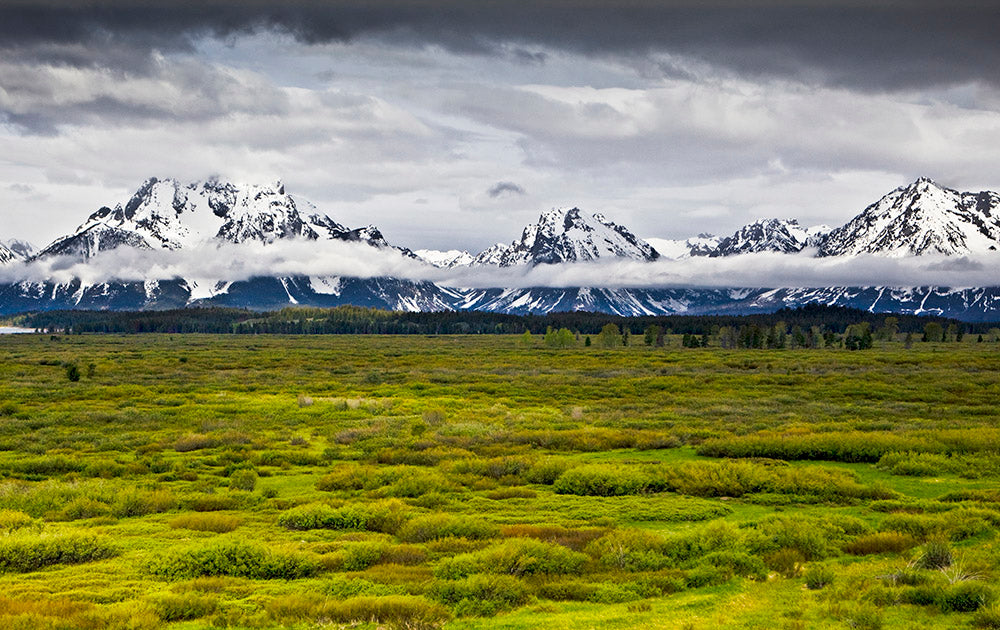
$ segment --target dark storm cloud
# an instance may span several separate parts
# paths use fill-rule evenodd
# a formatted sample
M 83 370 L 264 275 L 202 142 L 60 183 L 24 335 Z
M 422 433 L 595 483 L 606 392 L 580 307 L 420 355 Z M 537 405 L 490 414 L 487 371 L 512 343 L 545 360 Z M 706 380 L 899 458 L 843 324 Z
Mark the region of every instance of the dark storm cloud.
M 181 50 L 191 47 L 193 38 L 206 35 L 224 38 L 265 29 L 285 31 L 305 43 L 344 41 L 368 35 L 401 44 L 436 44 L 455 51 L 483 54 L 508 54 L 513 42 L 515 54 L 537 62 L 545 59 L 530 47 L 543 46 L 591 54 L 644 54 L 657 51 L 694 57 L 748 76 L 772 76 L 872 90 L 911 88 L 976 80 L 1000 85 L 1000 13 L 990 2 L 835 2 L 829 1 L 744 3 L 732 1 L 688 2 L 555 0 L 521 3 L 457 0 L 350 0 L 330 3 L 313 0 L 227 2 L 222 0 L 138 1 L 111 0 L 30 2 L 14 0 L 0 8 L 0 45 L 68 64 L 111 63 L 134 66 L 146 63 L 144 57 L 120 53 L 127 48 Z
M 500 181 L 488 189 L 487 193 L 489 197 L 495 199 L 507 195 L 525 195 L 526 193 L 523 187 L 513 182 L 505 181 Z

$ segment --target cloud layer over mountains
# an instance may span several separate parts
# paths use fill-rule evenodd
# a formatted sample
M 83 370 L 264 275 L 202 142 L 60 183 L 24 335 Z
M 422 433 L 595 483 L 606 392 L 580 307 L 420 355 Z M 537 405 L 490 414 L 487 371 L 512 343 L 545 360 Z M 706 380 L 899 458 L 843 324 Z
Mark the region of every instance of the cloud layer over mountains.
M 928 286 L 970 287 L 995 285 L 1000 252 L 957 257 L 929 256 L 898 258 L 875 256 L 813 258 L 810 251 L 799 254 L 759 253 L 713 258 L 698 256 L 677 260 L 638 261 L 614 260 L 500 268 L 489 266 L 442 269 L 405 256 L 393 249 L 378 249 L 365 244 L 340 241 L 313 241 L 287 240 L 265 245 L 259 243 L 227 244 L 206 244 L 182 250 L 140 250 L 124 247 L 100 253 L 86 261 L 67 257 L 49 257 L 22 264 L 0 267 L 0 284 L 26 281 L 68 283 L 77 278 L 89 285 L 115 281 L 139 281 L 184 278 L 208 287 L 218 281 L 236 281 L 265 276 L 345 276 L 362 278 L 389 277 L 467 288 L 590 287 L 635 288 L 737 287 Z

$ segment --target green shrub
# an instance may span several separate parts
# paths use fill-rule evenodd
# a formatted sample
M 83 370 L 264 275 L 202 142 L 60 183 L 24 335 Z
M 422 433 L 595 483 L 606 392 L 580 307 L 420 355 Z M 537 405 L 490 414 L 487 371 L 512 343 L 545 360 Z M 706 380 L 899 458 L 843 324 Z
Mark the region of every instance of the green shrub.
M 1000 630 L 1000 606 L 994 605 L 979 608 L 975 613 L 972 620 L 973 626 L 987 630 Z
M 876 584 L 869 588 L 864 594 L 862 598 L 864 602 L 870 603 L 881 608 L 898 604 L 900 600 L 898 589 L 889 588 L 881 584 Z
M 638 494 L 646 490 L 650 484 L 648 476 L 633 469 L 621 466 L 599 465 L 588 465 L 570 469 L 563 473 L 556 479 L 553 487 L 556 493 L 584 496 L 614 496 Z
M 534 498 L 538 495 L 536 492 L 530 489 L 521 487 L 510 487 L 506 488 L 503 488 L 487 493 L 486 497 L 492 500 L 503 500 L 521 498 Z
M 85 463 L 78 459 L 70 459 L 60 456 L 43 456 L 18 460 L 10 463 L 7 467 L 13 475 L 31 478 L 47 477 L 75 472 L 83 472 L 86 467 Z
M 389 533 L 395 533 L 404 522 L 408 514 L 406 506 L 398 501 L 391 500 L 369 503 L 355 503 L 336 509 L 322 503 L 313 503 L 293 508 L 280 515 L 278 521 L 282 527 L 294 530 L 324 529 L 370 531 Z
M 929 580 L 929 576 L 925 573 L 915 568 L 907 567 L 883 577 L 896 585 L 916 586 L 926 584 Z
M 686 572 L 686 588 L 700 588 L 714 586 L 726 583 L 731 578 L 725 568 L 717 567 L 707 564 L 700 564 Z
M 287 529 L 302 530 L 334 528 L 327 526 L 338 520 L 338 511 L 327 504 L 321 503 L 312 503 L 293 508 L 281 514 L 278 519 L 278 524 Z
M 414 543 L 426 542 L 439 539 L 451 537 L 475 540 L 494 538 L 500 535 L 500 528 L 493 524 L 477 518 L 443 514 L 433 514 L 415 518 L 409 521 L 398 530 L 398 537 L 404 541 Z
M 503 574 L 516 576 L 543 575 L 579 574 L 588 558 L 582 553 L 572 551 L 561 546 L 529 539 L 509 539 L 497 545 L 480 551 L 459 555 L 443 560 L 436 568 L 434 573 L 436 577 L 448 579 L 458 579 L 467 577 L 475 573 Z
M 843 546 L 843 550 L 852 555 L 867 555 L 889 553 L 899 553 L 917 545 L 917 541 L 910 535 L 905 533 L 891 531 L 889 532 L 878 532 L 856 538 Z
M 955 464 L 946 455 L 934 453 L 900 452 L 885 453 L 879 460 L 876 467 L 888 471 L 892 474 L 904 476 L 935 476 L 950 472 L 955 472 Z
M 831 584 L 835 578 L 835 573 L 830 566 L 813 564 L 807 567 L 804 576 L 806 587 L 811 590 L 819 590 Z
M 161 594 L 152 599 L 153 606 L 162 620 L 169 622 L 189 620 L 205 617 L 215 612 L 219 600 L 214 596 L 188 592 L 180 594 Z
M 110 506 L 104 503 L 85 497 L 78 497 L 67 504 L 58 514 L 54 515 L 53 520 L 62 520 L 69 521 L 106 516 L 111 513 Z
M 995 596 L 993 590 L 987 585 L 981 582 L 973 581 L 964 581 L 951 586 L 945 590 L 939 601 L 939 605 L 942 612 L 973 612 L 993 603 Z
M 925 606 L 938 605 L 944 595 L 944 588 L 939 585 L 926 585 L 919 585 L 903 589 L 900 593 L 899 600 L 904 603 L 920 606 Z
M 544 581 L 538 588 L 538 596 L 547 599 L 557 601 L 590 601 L 595 595 L 598 589 L 597 585 L 576 580 L 558 580 L 556 581 Z
M 115 556 L 119 553 L 116 548 L 95 537 L 78 534 L 71 534 L 55 536 L 28 536 L 15 534 L 0 539 L 0 573 L 13 572 L 30 572 L 49 566 L 59 564 L 77 564 L 99 560 Z
M 205 531 L 219 533 L 226 533 L 235 530 L 240 524 L 240 519 L 236 517 L 232 516 L 214 513 L 198 513 L 196 514 L 187 514 L 176 517 L 169 522 L 170 527 L 176 529 L 186 529 L 198 531 Z
M 726 571 L 728 575 L 748 578 L 759 581 L 767 579 L 767 569 L 763 561 L 758 557 L 736 551 L 718 551 L 707 554 L 700 559 L 700 563 L 710 565 Z
M 405 593 L 404 587 L 388 584 L 379 583 L 356 577 L 331 576 L 323 581 L 323 592 L 339 599 L 362 596 L 385 596 Z
M 836 541 L 846 536 L 845 526 L 850 527 L 850 523 L 836 523 L 830 519 L 775 516 L 760 521 L 745 533 L 748 550 L 759 555 L 763 555 L 789 549 L 797 551 L 803 560 L 813 561 L 827 557 L 833 553 Z
M 417 471 L 405 474 L 400 478 L 378 489 L 377 493 L 382 496 L 405 498 L 414 498 L 433 493 L 442 493 L 451 491 L 454 487 L 442 474 L 436 471 Z
M 565 472 L 573 465 L 570 462 L 561 458 L 549 457 L 536 462 L 524 473 L 524 477 L 527 482 L 536 484 L 551 485 Z
M 258 475 L 255 470 L 242 469 L 232 473 L 229 478 L 229 485 L 230 489 L 252 492 L 255 488 L 258 480 Z
M 338 601 L 307 594 L 276 597 L 264 605 L 271 618 L 282 621 L 294 621 L 309 620 L 353 625 L 373 622 L 391 627 L 420 629 L 438 627 L 452 616 L 442 605 L 420 597 L 393 595 L 382 597 L 356 597 Z
M 948 537 L 952 540 L 963 540 L 988 531 L 998 518 L 997 513 L 991 510 L 973 509 L 957 509 L 934 514 L 891 514 L 883 520 L 882 529 L 907 533 L 920 540 Z
M 800 434 L 764 434 L 726 438 L 707 439 L 698 449 L 697 454 L 710 457 L 765 458 L 788 460 L 819 460 L 874 463 L 887 453 L 897 451 L 942 452 L 947 447 L 937 441 L 885 432 L 863 432 L 856 431 Z
M 862 606 L 849 615 L 847 619 L 848 626 L 854 630 L 881 630 L 884 624 L 883 615 L 878 609 L 870 606 Z
M 316 484 L 317 489 L 323 491 L 361 490 L 370 486 L 376 475 L 377 468 L 371 466 L 343 465 L 318 480 Z
M 430 598 L 453 607 L 456 613 L 461 616 L 492 616 L 498 612 L 512 609 L 525 604 L 529 598 L 529 590 L 521 580 L 507 575 L 474 575 L 462 580 L 435 581 L 429 588 L 427 594 Z
M 147 568 L 152 574 L 172 579 L 190 578 L 205 576 L 229 576 L 256 579 L 295 579 L 314 575 L 320 566 L 313 557 L 298 553 L 275 551 L 250 543 L 235 541 L 225 541 L 198 548 L 188 549 L 163 555 L 153 560 Z
M 199 512 L 206 512 L 228 510 L 235 510 L 240 508 L 243 502 L 240 497 L 229 495 L 209 493 L 205 493 L 186 497 L 182 504 L 187 508 Z
M 347 544 L 338 552 L 324 557 L 323 561 L 326 568 L 346 571 L 362 571 L 376 564 L 415 565 L 426 563 L 427 555 L 423 549 L 410 545 L 393 545 L 379 541 L 364 541 Z
M 385 555 L 389 547 L 387 544 L 378 542 L 359 542 L 348 545 L 344 549 L 341 558 L 341 565 L 343 570 L 348 571 L 361 571 L 381 561 Z
M 5 532 L 9 534 L 22 529 L 31 529 L 40 530 L 42 526 L 41 522 L 34 519 L 28 514 L 24 512 L 13 510 L 0 510 L 0 531 Z
M 778 550 L 767 555 L 766 560 L 769 567 L 786 578 L 791 578 L 798 577 L 802 572 L 804 563 L 806 559 L 803 554 L 799 549 L 786 547 Z
M 704 497 L 741 496 L 752 493 L 786 495 L 805 498 L 809 501 L 822 501 L 848 503 L 861 499 L 883 499 L 895 496 L 893 492 L 881 486 L 861 484 L 855 474 L 845 471 L 814 466 L 806 467 L 792 467 L 781 464 L 740 461 L 718 462 L 687 462 L 673 466 L 661 466 L 650 472 L 652 478 L 648 487 L 658 491 L 668 490 L 688 495 Z
M 134 490 L 119 494 L 111 505 L 111 514 L 118 518 L 132 517 L 164 512 L 174 508 L 177 502 L 173 494 L 167 490 L 146 491 L 140 490 Z
M 533 466 L 533 462 L 527 458 L 516 456 L 503 456 L 486 459 L 470 458 L 455 461 L 451 466 L 451 472 L 459 474 L 473 474 L 499 480 L 505 478 L 520 477 Z
M 501 527 L 501 532 L 504 537 L 511 538 L 532 538 L 561 545 L 576 551 L 581 551 L 591 542 L 607 534 L 608 530 L 604 528 L 571 528 L 554 525 L 543 525 L 515 524 Z
M 661 536 L 642 530 L 615 530 L 587 545 L 585 551 L 603 566 L 624 571 L 646 571 L 659 569 L 700 554 L 703 550 L 698 544 L 697 549 L 668 557 L 665 552 L 665 541 Z M 689 547 L 693 545 L 678 545 L 675 542 L 674 547 Z
M 950 545 L 946 541 L 936 540 L 927 543 L 922 549 L 915 563 L 916 568 L 923 569 L 931 569 L 935 570 L 947 568 L 951 566 L 953 562 L 953 557 Z
M 595 584 L 596 588 L 588 600 L 595 603 L 609 604 L 629 602 L 637 600 L 643 597 L 632 588 L 633 584 L 627 583 L 605 583 Z

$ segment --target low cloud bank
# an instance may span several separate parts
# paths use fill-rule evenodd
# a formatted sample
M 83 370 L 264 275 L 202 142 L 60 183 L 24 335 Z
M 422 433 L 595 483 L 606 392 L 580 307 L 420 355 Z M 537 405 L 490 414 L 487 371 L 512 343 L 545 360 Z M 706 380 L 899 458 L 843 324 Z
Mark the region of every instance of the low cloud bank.
M 55 257 L 0 267 L 0 283 L 41 282 L 66 283 L 78 279 L 88 285 L 114 281 L 164 280 L 182 278 L 204 286 L 253 278 L 299 276 L 390 277 L 462 288 L 589 287 L 626 288 L 684 288 L 709 287 L 760 288 L 855 286 L 916 286 L 979 287 L 1000 285 L 1000 252 L 966 257 L 927 256 L 898 258 L 873 256 L 814 258 L 807 253 L 795 254 L 761 253 L 718 258 L 697 257 L 651 262 L 619 260 L 526 267 L 462 267 L 443 270 L 390 249 L 377 249 L 365 244 L 336 241 L 284 241 L 272 244 L 208 244 L 180 251 L 121 248 L 100 253 L 89 260 Z

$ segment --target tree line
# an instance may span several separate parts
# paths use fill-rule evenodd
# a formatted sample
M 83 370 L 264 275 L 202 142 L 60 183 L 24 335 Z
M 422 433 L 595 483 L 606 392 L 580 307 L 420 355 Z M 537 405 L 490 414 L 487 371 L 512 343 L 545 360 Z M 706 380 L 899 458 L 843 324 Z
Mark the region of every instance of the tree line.
M 966 333 L 984 335 L 987 341 L 1000 334 L 995 324 L 969 324 L 946 318 L 874 313 L 842 307 L 811 304 L 802 307 L 749 315 L 684 315 L 628 317 L 592 312 L 571 312 L 519 315 L 475 311 L 411 312 L 390 311 L 354 306 L 327 308 L 293 307 L 270 312 L 260 312 L 231 308 L 196 308 L 156 311 L 52 311 L 26 314 L 14 318 L 13 323 L 43 331 L 89 333 L 333 334 L 513 334 L 544 335 L 554 330 L 551 345 L 569 345 L 566 330 L 574 342 L 586 343 L 587 338 L 599 345 L 620 345 L 610 340 L 625 342 L 633 335 L 649 345 L 665 345 L 669 336 L 680 336 L 683 347 L 699 347 L 712 343 L 726 348 L 845 347 L 859 349 L 870 346 L 873 340 L 894 338 L 899 333 L 912 341 L 960 341 Z

